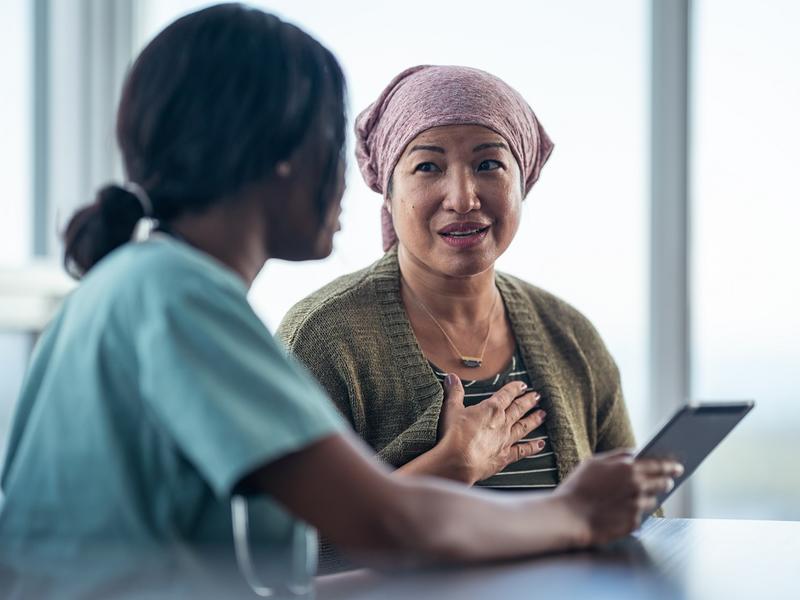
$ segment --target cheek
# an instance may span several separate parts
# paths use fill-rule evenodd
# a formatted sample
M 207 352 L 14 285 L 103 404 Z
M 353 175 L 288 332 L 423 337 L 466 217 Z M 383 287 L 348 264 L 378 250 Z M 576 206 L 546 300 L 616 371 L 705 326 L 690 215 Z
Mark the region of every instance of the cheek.
M 507 227 L 515 232 L 519 226 L 521 219 L 521 212 L 522 202 L 520 197 L 515 195 L 513 196 L 507 201 L 505 209 Z
M 511 223 L 519 221 L 521 206 L 521 195 L 517 186 L 509 181 L 501 181 L 486 189 L 483 196 L 484 200 L 484 207 L 492 212 L 503 221 Z
M 415 235 L 419 235 L 430 228 L 430 221 L 436 210 L 434 203 L 427 202 L 424 196 L 420 194 L 410 194 L 402 198 L 395 195 L 391 202 L 391 213 L 394 226 L 398 234 Z
M 521 196 L 517 189 L 511 189 L 505 188 L 496 195 L 491 203 L 491 208 L 486 207 L 491 213 L 496 222 L 496 226 L 493 231 L 493 236 L 497 247 L 503 250 L 508 247 L 515 236 L 519 228 L 521 220 Z
M 501 242 L 507 245 L 512 240 L 519 228 L 521 220 L 521 201 L 516 199 L 507 205 L 504 221 L 504 225 L 501 232 L 502 239 Z
M 341 212 L 341 195 L 339 198 L 334 200 L 328 208 L 325 221 L 329 227 L 335 227 L 338 223 Z

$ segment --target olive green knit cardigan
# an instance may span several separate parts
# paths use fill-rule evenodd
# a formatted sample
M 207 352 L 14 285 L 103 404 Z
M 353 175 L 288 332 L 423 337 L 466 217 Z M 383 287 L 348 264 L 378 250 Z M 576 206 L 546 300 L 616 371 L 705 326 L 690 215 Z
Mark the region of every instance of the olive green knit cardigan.
M 385 462 L 398 467 L 435 446 L 443 391 L 417 342 L 401 300 L 397 254 L 393 248 L 369 268 L 338 278 L 292 307 L 276 333 L 322 385 L 356 431 Z M 540 406 L 547 411 L 546 423 L 561 479 L 582 459 L 594 452 L 634 445 L 634 438 L 622 395 L 617 367 L 591 323 L 572 307 L 548 293 L 508 275 L 497 272 L 496 281 L 534 389 L 542 395 Z

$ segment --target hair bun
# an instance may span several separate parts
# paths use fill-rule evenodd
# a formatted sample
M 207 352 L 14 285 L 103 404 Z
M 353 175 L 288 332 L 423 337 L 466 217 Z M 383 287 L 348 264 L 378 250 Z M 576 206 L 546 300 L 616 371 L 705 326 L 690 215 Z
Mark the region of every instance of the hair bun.
M 77 211 L 70 220 L 64 234 L 65 247 L 64 264 L 67 271 L 78 279 L 113 250 L 131 240 L 137 224 L 145 215 L 143 207 L 134 193 L 122 187 L 113 184 L 105 186 L 98 191 L 95 202 Z

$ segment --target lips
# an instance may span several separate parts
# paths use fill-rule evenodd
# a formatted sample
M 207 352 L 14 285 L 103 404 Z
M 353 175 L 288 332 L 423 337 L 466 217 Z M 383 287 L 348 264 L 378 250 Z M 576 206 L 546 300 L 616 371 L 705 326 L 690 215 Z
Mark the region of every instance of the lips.
M 471 248 L 481 243 L 486 238 L 490 225 L 485 223 L 475 222 L 461 222 L 449 224 L 437 232 L 440 235 L 444 242 L 453 247 L 461 249 Z
M 459 222 L 457 223 L 452 223 L 439 230 L 438 233 L 443 236 L 450 237 L 465 237 L 478 234 L 484 232 L 489 229 L 490 225 L 485 223 L 475 222 Z

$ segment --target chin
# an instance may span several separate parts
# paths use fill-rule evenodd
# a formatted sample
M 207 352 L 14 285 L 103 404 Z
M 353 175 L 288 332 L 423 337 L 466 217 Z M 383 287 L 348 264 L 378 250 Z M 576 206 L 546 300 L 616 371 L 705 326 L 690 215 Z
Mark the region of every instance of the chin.
M 314 246 L 315 250 L 315 259 L 323 259 L 328 257 L 332 252 L 334 247 L 333 244 L 333 240 L 336 232 L 332 230 L 325 230 L 318 237 Z
M 333 250 L 333 246 L 332 241 L 321 247 L 317 248 L 317 250 L 313 257 L 310 257 L 309 260 L 319 260 L 324 259 L 330 256 Z
M 493 267 L 495 262 L 494 259 L 482 255 L 470 256 L 461 255 L 444 261 L 438 265 L 440 271 L 449 276 L 456 277 L 469 277 L 478 275 Z
M 448 247 L 438 249 L 433 255 L 438 268 L 445 274 L 455 277 L 469 277 L 481 274 L 494 267 L 496 262 L 504 253 L 508 247 L 508 244 L 499 244 L 494 240 L 485 240 L 485 243 L 478 247 L 470 249 L 455 249 Z
M 272 258 L 296 262 L 312 260 L 320 260 L 326 258 L 332 253 L 333 247 L 333 235 L 330 233 L 320 233 L 317 237 L 311 238 L 298 236 L 291 239 L 285 239 L 279 244 L 274 244 L 268 250 L 268 255 Z
M 330 255 L 332 248 L 327 250 L 319 250 L 306 248 L 304 249 L 298 249 L 294 251 L 273 255 L 270 257 L 286 261 L 297 262 L 319 260 L 326 258 Z

